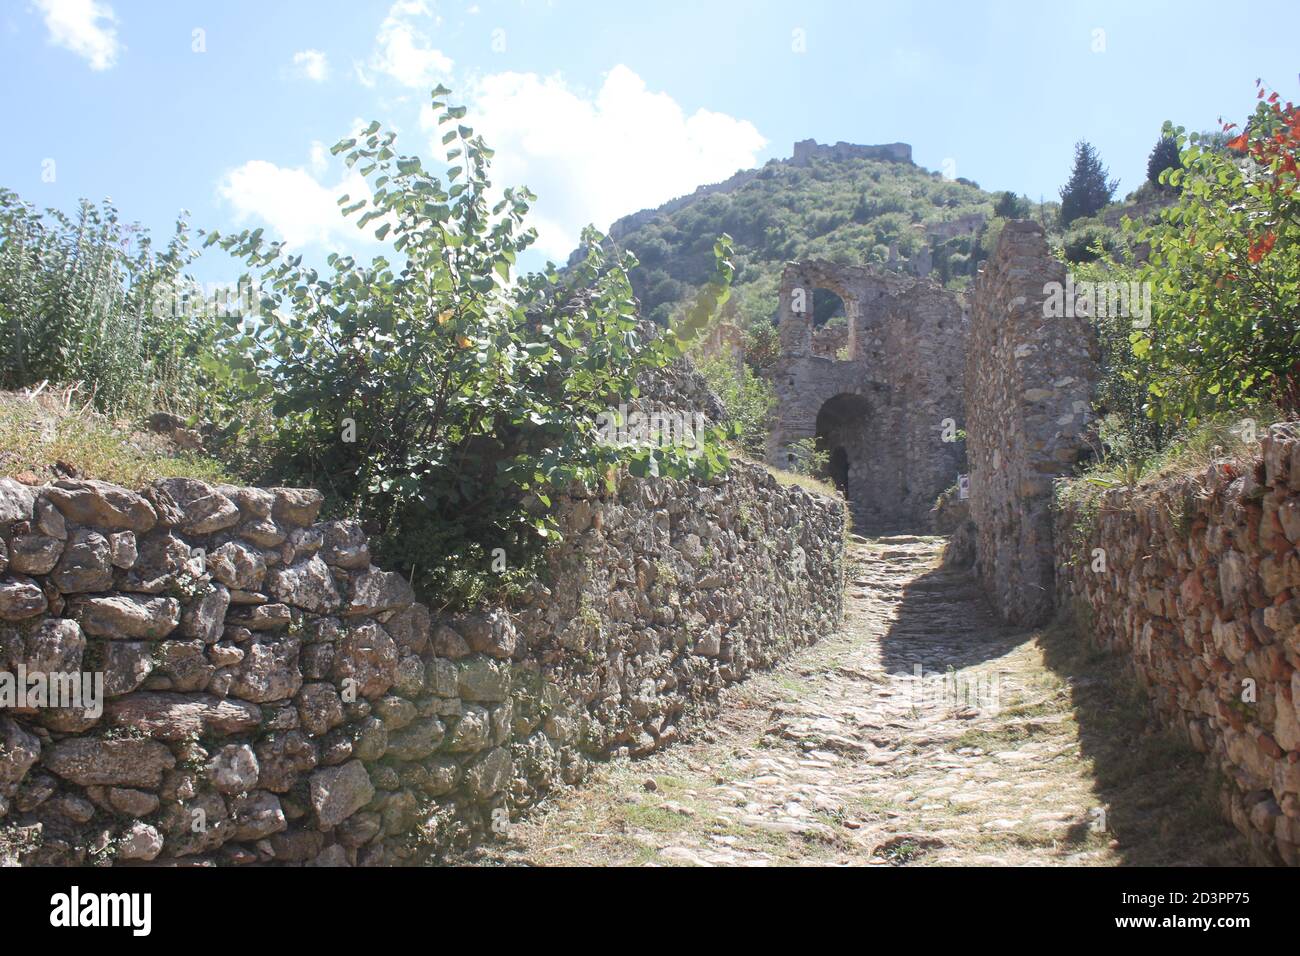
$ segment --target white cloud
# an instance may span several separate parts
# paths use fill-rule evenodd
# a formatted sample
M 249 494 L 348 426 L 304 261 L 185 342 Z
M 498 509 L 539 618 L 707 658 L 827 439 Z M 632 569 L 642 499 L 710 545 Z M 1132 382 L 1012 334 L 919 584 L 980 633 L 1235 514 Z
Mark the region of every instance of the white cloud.
M 619 217 L 693 191 L 699 185 L 720 181 L 738 170 L 753 167 L 766 140 L 750 122 L 702 109 L 688 116 L 670 95 L 648 91 L 643 80 L 625 65 L 614 66 L 594 95 L 570 88 L 559 75 L 541 77 L 534 73 L 499 73 L 482 78 L 470 88 L 470 120 L 495 151 L 493 180 L 500 185 L 528 185 L 539 196 L 531 222 L 538 230 L 538 250 L 561 260 L 576 247 L 581 228 L 591 222 L 603 230 Z M 441 155 L 440 139 L 434 136 L 434 155 Z M 424 112 L 425 126 L 431 126 L 431 113 Z
M 310 152 L 310 164 L 313 174 L 317 176 L 323 175 L 328 166 L 329 160 L 329 153 L 327 148 L 323 142 L 316 140 L 311 143 Z
M 313 243 L 328 244 L 342 239 L 345 244 L 371 241 L 370 232 L 356 229 L 355 217 L 345 219 L 336 200 L 346 192 L 354 201 L 369 197 L 369 191 L 363 179 L 354 171 L 336 185 L 325 186 L 317 178 L 325 171 L 326 159 L 323 144 L 313 143 L 311 171 L 300 167 L 282 167 L 265 160 L 251 160 L 227 173 L 218 185 L 219 195 L 233 207 L 235 222 L 241 225 L 254 221 L 263 224 L 273 236 L 296 248 Z
M 92 0 L 36 0 L 36 4 L 42 15 L 52 43 L 69 50 L 85 59 L 93 70 L 100 71 L 111 68 L 123 48 L 117 37 L 116 17 L 110 5 Z
M 294 71 L 296 75 L 317 82 L 324 82 L 329 76 L 329 67 L 327 55 L 321 51 L 313 49 L 308 49 L 294 53 L 293 57 Z
M 373 73 L 387 74 L 403 86 L 428 89 L 450 73 L 454 62 L 434 46 L 419 24 L 421 19 L 431 20 L 435 28 L 441 22 L 424 0 L 398 0 L 391 8 L 380 26 L 375 42 L 375 50 L 367 63 L 355 63 L 357 76 L 365 86 L 374 86 Z

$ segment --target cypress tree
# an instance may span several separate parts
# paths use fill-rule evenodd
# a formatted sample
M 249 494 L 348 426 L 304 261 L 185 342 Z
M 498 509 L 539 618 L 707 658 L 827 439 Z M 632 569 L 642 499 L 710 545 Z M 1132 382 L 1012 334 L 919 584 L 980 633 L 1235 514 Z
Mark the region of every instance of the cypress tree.
M 1119 185 L 1118 180 L 1107 180 L 1108 172 L 1101 162 L 1096 150 L 1086 140 L 1076 143 L 1074 166 L 1069 180 L 1060 192 L 1061 199 L 1060 218 L 1062 226 L 1067 226 L 1076 219 L 1095 215 L 1109 202 Z

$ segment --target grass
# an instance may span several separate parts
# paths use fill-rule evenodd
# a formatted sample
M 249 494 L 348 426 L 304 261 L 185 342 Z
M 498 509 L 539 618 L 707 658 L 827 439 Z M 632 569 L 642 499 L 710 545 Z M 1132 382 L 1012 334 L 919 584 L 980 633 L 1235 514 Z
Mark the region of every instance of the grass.
M 136 489 L 159 477 L 191 477 L 213 482 L 235 481 L 224 465 L 207 456 L 177 449 L 164 437 L 134 429 L 130 422 L 115 422 L 81 405 L 73 392 L 65 390 L 30 393 L 0 392 L 0 476 L 31 476 L 40 484 L 66 473 L 69 465 L 77 477 L 99 479 Z
M 1072 493 L 1078 494 L 1089 486 L 1114 487 L 1134 487 L 1156 483 L 1168 477 L 1199 472 L 1215 460 L 1224 458 L 1245 459 L 1257 457 L 1261 452 L 1260 441 L 1270 424 L 1286 419 L 1275 407 L 1261 407 L 1214 415 L 1186 428 L 1171 439 L 1163 450 L 1149 454 L 1107 455 L 1071 483 Z M 1241 426 L 1246 422 L 1253 423 L 1253 433 Z
M 760 463 L 782 486 L 799 486 L 811 492 L 836 499 L 843 500 L 843 495 L 833 484 L 815 477 L 780 468 L 766 463 Z

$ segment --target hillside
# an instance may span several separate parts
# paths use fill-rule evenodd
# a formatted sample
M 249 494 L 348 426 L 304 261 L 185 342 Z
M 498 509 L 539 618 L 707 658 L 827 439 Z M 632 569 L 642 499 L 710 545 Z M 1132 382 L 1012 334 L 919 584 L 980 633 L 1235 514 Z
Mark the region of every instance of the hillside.
M 949 180 L 910 161 L 910 148 L 901 143 L 883 147 L 819 146 L 806 141 L 797 145 L 792 159 L 770 161 L 760 169 L 741 171 L 726 182 L 701 188 L 691 195 L 620 219 L 609 229 L 612 240 L 635 253 L 642 265 L 633 273 L 633 284 L 644 314 L 664 323 L 693 287 L 706 280 L 712 267 L 712 246 L 718 234 L 725 231 L 736 241 L 737 267 L 734 291 L 738 322 L 745 327 L 774 317 L 781 264 L 792 259 L 819 258 L 853 264 L 869 263 L 922 272 L 932 270 L 936 279 L 952 287 L 963 287 L 986 256 L 1001 224 L 993 215 L 996 197 L 966 179 Z

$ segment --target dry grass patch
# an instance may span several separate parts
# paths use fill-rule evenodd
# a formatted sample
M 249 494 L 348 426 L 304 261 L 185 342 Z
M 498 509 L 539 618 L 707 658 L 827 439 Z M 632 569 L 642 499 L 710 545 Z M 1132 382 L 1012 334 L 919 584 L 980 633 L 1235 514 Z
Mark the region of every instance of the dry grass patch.
M 234 481 L 224 465 L 201 454 L 180 450 L 164 437 L 135 429 L 130 422 L 111 420 L 84 406 L 84 399 L 68 389 L 53 391 L 47 389 L 35 394 L 27 392 L 0 392 L 0 476 L 28 476 L 39 484 L 72 473 L 78 477 L 100 479 L 136 490 L 158 477 L 191 477 L 214 482 Z

